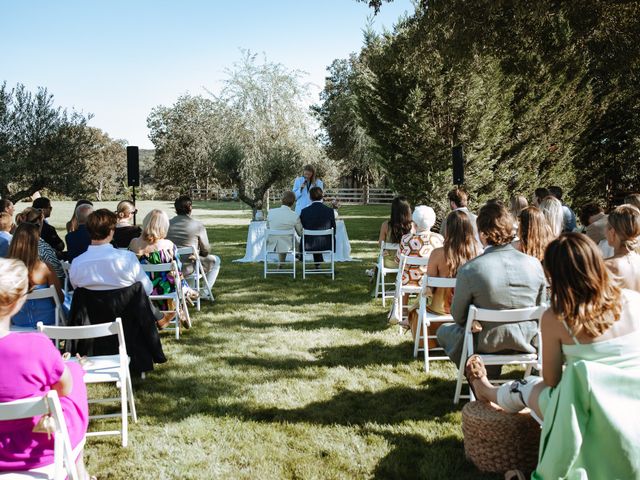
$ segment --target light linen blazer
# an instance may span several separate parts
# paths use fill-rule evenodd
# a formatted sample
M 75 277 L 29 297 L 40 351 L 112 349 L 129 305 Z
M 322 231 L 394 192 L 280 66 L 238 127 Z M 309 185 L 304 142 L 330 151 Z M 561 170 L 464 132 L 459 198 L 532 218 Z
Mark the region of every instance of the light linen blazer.
M 300 189 L 305 181 L 305 177 L 302 176 L 295 179 L 293 187 L 293 191 L 295 195 L 296 199 L 295 214 L 300 215 L 301 211 L 312 203 L 309 194 L 310 189 L 315 186 L 319 187 L 324 190 L 324 184 L 320 179 L 316 179 L 315 183 L 314 183 L 307 188 Z
M 276 230 L 290 230 L 294 229 L 298 235 L 302 235 L 302 226 L 299 216 L 286 205 L 277 208 L 273 208 L 269 210 L 267 218 L 267 225 L 269 229 Z M 267 251 L 283 253 L 287 252 L 292 249 L 291 236 L 270 236 L 267 240 Z
M 456 323 L 465 326 L 469 309 L 472 304 L 479 308 L 500 310 L 530 307 L 542 304 L 546 301 L 546 287 L 544 274 L 540 261 L 514 249 L 512 244 L 488 247 L 483 254 L 466 263 L 458 271 L 455 291 L 450 312 Z M 477 334 L 477 351 L 483 353 L 491 353 L 507 350 L 531 353 L 537 351 L 531 343 L 537 331 L 536 321 L 528 321 L 517 323 L 483 323 L 483 331 Z

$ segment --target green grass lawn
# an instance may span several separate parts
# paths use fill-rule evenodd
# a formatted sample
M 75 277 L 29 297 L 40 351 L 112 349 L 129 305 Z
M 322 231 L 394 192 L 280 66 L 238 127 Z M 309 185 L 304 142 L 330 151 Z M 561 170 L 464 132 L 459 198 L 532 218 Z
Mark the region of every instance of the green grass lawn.
M 424 373 L 421 362 L 413 359 L 411 337 L 386 326 L 386 311 L 379 300 L 370 299 L 365 271 L 375 259 L 377 233 L 389 207 L 343 207 L 340 211 L 351 239 L 352 255 L 364 262 L 338 264 L 335 282 L 320 276 L 308 280 L 273 277 L 263 281 L 261 264 L 234 264 L 231 260 L 243 257 L 250 212 L 234 203 L 197 203 L 193 215 L 207 224 L 214 251 L 222 257 L 222 270 L 215 287 L 216 303 L 203 302 L 203 312 L 193 313 L 194 325 L 178 342 L 169 333 L 162 336 L 169 362 L 156 368 L 146 379 L 133 381 L 140 422 L 130 425 L 130 447 L 121 449 L 118 437 L 89 438 L 85 452 L 89 471 L 100 479 L 236 479 L 407 478 L 440 479 L 470 479 L 497 478 L 480 474 L 464 457 L 462 440 L 460 407 L 452 404 L 455 370 L 451 363 L 435 362 L 429 375 Z M 63 231 L 74 205 L 69 202 L 54 203 L 53 224 Z M 139 202 L 142 215 L 156 206 L 172 213 L 170 202 Z M 115 201 L 97 205 L 115 208 Z

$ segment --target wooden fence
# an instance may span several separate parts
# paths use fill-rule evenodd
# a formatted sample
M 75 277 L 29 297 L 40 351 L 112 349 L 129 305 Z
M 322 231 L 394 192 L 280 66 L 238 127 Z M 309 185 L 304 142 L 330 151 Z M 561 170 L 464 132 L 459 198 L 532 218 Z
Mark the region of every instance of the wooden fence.
M 395 195 L 393 191 L 385 188 L 371 187 L 365 188 L 340 188 L 334 189 L 330 188 L 325 191 L 324 196 L 327 201 L 336 200 L 343 204 L 390 204 Z M 193 200 L 200 200 L 237 201 L 237 192 L 233 189 L 191 189 L 191 196 Z M 271 189 L 269 192 L 269 202 L 279 202 L 284 191 Z

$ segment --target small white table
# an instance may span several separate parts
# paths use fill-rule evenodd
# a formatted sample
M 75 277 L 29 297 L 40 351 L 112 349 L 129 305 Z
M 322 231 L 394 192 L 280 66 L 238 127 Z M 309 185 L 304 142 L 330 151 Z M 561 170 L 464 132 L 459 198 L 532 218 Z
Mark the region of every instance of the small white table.
M 234 262 L 248 263 L 251 262 L 262 262 L 264 257 L 264 241 L 267 228 L 267 221 L 254 221 L 249 224 L 245 256 L 240 259 L 234 260 Z M 336 222 L 336 249 L 334 257 L 335 262 L 339 262 L 358 261 L 350 257 L 351 250 L 346 228 L 345 224 L 343 220 L 338 219 Z

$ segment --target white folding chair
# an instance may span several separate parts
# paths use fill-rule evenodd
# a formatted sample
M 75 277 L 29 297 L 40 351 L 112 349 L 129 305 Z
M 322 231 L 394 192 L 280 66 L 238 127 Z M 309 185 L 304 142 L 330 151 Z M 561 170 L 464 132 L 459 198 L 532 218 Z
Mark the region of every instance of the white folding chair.
M 467 359 L 474 354 L 474 344 L 471 326 L 474 320 L 486 323 L 514 323 L 535 320 L 537 323 L 538 353 L 488 354 L 479 354 L 486 365 L 526 365 L 525 376 L 530 375 L 532 368 L 539 365 L 541 361 L 541 350 L 540 319 L 546 308 L 544 305 L 517 309 L 496 310 L 482 309 L 471 304 L 465 327 L 464 339 L 454 398 L 454 404 L 458 403 L 461 398 L 468 398 L 474 400 L 473 391 L 466 395 L 461 395 L 462 384 L 466 383 L 464 372 Z M 504 380 L 492 380 L 492 383 L 504 383 Z
M 263 278 L 266 278 L 268 274 L 292 274 L 293 278 L 296 279 L 296 250 L 295 246 L 296 242 L 296 233 L 294 229 L 290 230 L 283 230 L 267 229 L 264 240 Z M 290 249 L 286 252 L 269 252 L 267 249 L 268 239 L 275 236 L 285 237 L 288 242 L 290 237 Z M 286 262 L 288 261 L 281 262 L 279 256 L 280 254 L 291 255 L 292 259 L 291 262 Z M 271 261 L 271 263 L 277 265 L 277 268 L 273 269 L 269 269 L 269 256 L 278 260 L 276 261 Z M 288 263 L 292 263 L 291 264 L 291 268 L 279 268 Z
M 58 296 L 55 286 L 52 285 L 47 288 L 32 290 L 26 297 L 27 300 L 37 300 L 50 299 L 54 302 L 55 308 L 55 326 L 66 324 L 66 319 L 62 307 L 61 302 Z M 11 325 L 10 330 L 14 332 L 33 332 L 37 329 L 29 327 L 23 327 Z
M 63 290 L 65 295 L 69 294 L 70 292 L 73 293 L 72 289 L 70 287 L 70 279 L 69 275 L 70 267 L 70 262 L 66 261 L 67 260 L 62 260 L 61 262 L 62 268 L 65 274 L 65 277 L 63 286 Z
M 26 479 L 36 479 L 63 480 L 67 478 L 74 480 L 79 480 L 75 459 L 84 446 L 84 438 L 73 451 L 64 416 L 57 392 L 55 390 L 51 390 L 41 397 L 35 397 L 0 403 L 0 422 L 24 419 L 48 414 L 53 420 L 54 452 L 54 464 L 48 465 L 25 471 L 6 471 L 0 473 L 0 477 L 13 480 Z
M 404 305 L 403 295 L 416 295 L 420 294 L 422 287 L 422 282 L 425 275 L 420 279 L 419 285 L 403 285 L 402 279 L 404 271 L 408 267 L 416 266 L 417 267 L 426 267 L 430 258 L 426 257 L 407 256 L 402 254 L 400 257 L 399 268 L 396 277 L 395 295 L 394 297 L 395 307 L 397 310 L 397 314 L 400 321 L 405 321 L 408 317 L 408 305 Z
M 398 267 L 390 268 L 385 267 L 384 263 L 385 253 L 394 257 L 398 249 L 398 243 L 389 243 L 383 242 L 380 247 L 377 263 L 377 271 L 375 293 L 376 299 L 381 293 L 382 302 L 383 306 L 386 306 L 386 299 L 391 298 L 395 295 L 395 291 L 386 290 L 387 286 L 395 285 L 395 276 L 393 284 L 385 281 L 386 275 L 397 275 L 399 270 Z
M 131 415 L 133 422 L 138 422 L 129 369 L 129 358 L 127 353 L 121 319 L 117 318 L 114 322 L 83 326 L 51 327 L 38 322 L 38 330 L 54 340 L 74 340 L 98 338 L 114 335 L 118 336 L 118 354 L 87 357 L 87 361 L 82 366 L 85 371 L 84 380 L 86 384 L 101 383 L 115 383 L 120 391 L 120 397 L 108 398 L 90 399 L 89 404 L 121 402 L 121 413 L 93 415 L 88 418 L 97 419 L 121 417 L 121 430 L 87 432 L 86 436 L 121 435 L 123 448 L 128 445 L 128 416 Z M 78 361 L 73 358 L 69 361 Z
M 185 279 L 192 288 L 200 294 L 196 300 L 196 310 L 201 311 L 201 299 L 203 298 L 214 302 L 214 297 L 212 291 L 212 285 L 210 285 L 199 255 L 198 251 L 195 246 L 190 246 L 188 247 L 181 247 L 176 250 L 181 259 L 185 258 L 189 262 L 193 262 L 193 272 L 188 275 L 183 274 Z M 185 262 L 183 259 L 183 265 Z
M 188 329 L 192 326 L 188 310 L 185 296 L 182 289 L 182 284 L 180 278 L 180 273 L 176 261 L 169 262 L 171 263 L 153 264 L 142 264 L 143 270 L 147 273 L 166 273 L 174 276 L 174 291 L 164 294 L 153 294 L 149 296 L 149 300 L 162 301 L 173 301 L 174 309 L 168 311 L 175 311 L 175 317 L 170 323 L 175 330 L 175 335 L 176 339 L 180 339 L 181 325 L 181 316 Z M 168 330 L 172 329 L 169 326 Z
M 334 256 L 335 245 L 334 228 L 323 230 L 311 230 L 303 229 L 302 242 L 302 255 L 303 279 L 306 279 L 306 275 L 317 274 L 331 274 L 332 281 L 335 277 L 335 254 Z M 305 236 L 330 236 L 331 242 L 331 249 L 329 250 L 314 251 L 306 250 L 305 243 Z M 321 263 L 330 263 L 330 267 L 320 268 L 307 270 L 307 254 L 318 254 L 322 255 L 323 259 Z M 324 261 L 324 254 L 328 254 L 330 258 L 329 262 Z M 309 263 L 316 263 L 314 260 Z
M 428 312 L 426 306 L 427 288 L 455 288 L 456 278 L 434 277 L 426 276 L 423 281 L 422 290 L 420 294 L 419 314 L 414 346 L 414 357 L 417 357 L 420 350 L 424 351 L 424 364 L 425 372 L 429 373 L 429 362 L 432 360 L 449 360 L 448 356 L 443 354 L 432 357 L 428 346 L 429 340 L 438 338 L 435 334 L 429 334 L 429 328 L 432 323 L 437 323 L 452 322 L 454 318 L 450 315 L 440 315 Z M 442 348 L 438 346 L 432 350 L 443 352 Z M 423 339 L 423 347 L 418 346 Z

